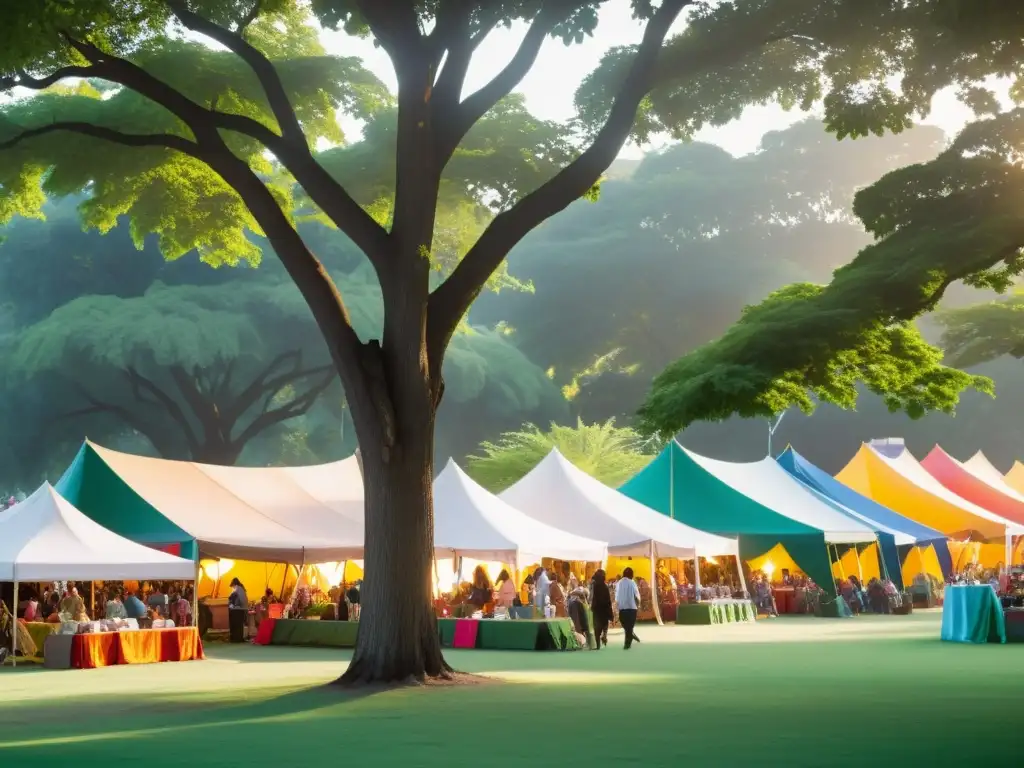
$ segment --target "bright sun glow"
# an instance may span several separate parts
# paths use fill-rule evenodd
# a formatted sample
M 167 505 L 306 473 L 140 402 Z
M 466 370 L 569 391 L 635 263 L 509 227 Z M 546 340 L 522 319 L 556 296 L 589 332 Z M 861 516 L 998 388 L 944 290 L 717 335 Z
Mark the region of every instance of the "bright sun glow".
M 762 569 L 767 576 L 770 581 L 776 569 L 774 565 L 771 561 L 767 561 L 764 565 Z

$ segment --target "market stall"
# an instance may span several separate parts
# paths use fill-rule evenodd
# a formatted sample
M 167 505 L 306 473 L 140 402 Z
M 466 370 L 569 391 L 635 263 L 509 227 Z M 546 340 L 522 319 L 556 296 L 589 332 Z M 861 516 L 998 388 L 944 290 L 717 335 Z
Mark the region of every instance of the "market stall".
M 108 530 L 91 520 L 58 494 L 50 484 L 45 484 L 23 502 L 0 513 L 0 581 L 13 581 L 16 606 L 19 583 L 65 580 L 98 581 L 135 579 L 194 580 L 194 563 L 135 543 Z M 141 629 L 135 620 L 79 621 L 74 616 L 62 616 L 57 631 L 44 633 L 39 630 L 49 663 L 59 667 L 73 666 L 83 668 L 108 665 L 203 658 L 202 645 L 195 627 L 173 628 Z M 11 657 L 16 662 L 18 635 L 14 632 Z M 67 664 L 61 663 L 60 654 L 67 653 Z
M 609 556 L 638 559 L 636 573 L 653 585 L 658 584 L 657 560 L 671 558 L 688 560 L 719 555 L 738 558 L 739 546 L 736 539 L 711 534 L 665 516 L 622 493 L 605 485 L 573 465 L 555 448 L 532 470 L 499 497 L 527 515 L 549 525 L 574 534 L 608 542 Z M 652 600 L 652 614 L 660 623 L 661 619 L 659 600 Z
M 608 547 L 604 542 L 571 533 L 532 517 L 485 489 L 470 478 L 453 460 L 449 462 L 433 483 L 435 524 L 434 531 L 434 545 L 438 557 L 467 558 L 488 561 L 497 561 L 511 566 L 516 585 L 520 583 L 519 570 L 546 558 L 601 563 L 607 559 Z

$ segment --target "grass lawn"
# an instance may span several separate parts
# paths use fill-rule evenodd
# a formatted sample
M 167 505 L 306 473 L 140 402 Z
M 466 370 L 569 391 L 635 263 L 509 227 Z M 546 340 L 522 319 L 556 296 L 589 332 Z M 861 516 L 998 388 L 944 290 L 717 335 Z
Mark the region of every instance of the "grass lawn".
M 114 764 L 157 766 L 355 766 L 451 767 L 476 763 L 485 768 L 561 766 L 815 766 L 980 766 L 1017 757 L 1024 646 L 966 646 L 940 643 L 937 611 L 903 617 L 863 617 L 846 621 L 796 617 L 717 627 L 639 627 L 643 644 L 624 653 L 614 632 L 612 648 L 598 652 L 558 653 L 451 651 L 446 656 L 460 670 L 496 677 L 505 683 L 353 695 L 322 684 L 339 676 L 351 652 L 314 649 L 210 645 L 206 662 L 111 668 L 91 671 L 1 670 L 0 680 L 0 766 L 18 767 Z

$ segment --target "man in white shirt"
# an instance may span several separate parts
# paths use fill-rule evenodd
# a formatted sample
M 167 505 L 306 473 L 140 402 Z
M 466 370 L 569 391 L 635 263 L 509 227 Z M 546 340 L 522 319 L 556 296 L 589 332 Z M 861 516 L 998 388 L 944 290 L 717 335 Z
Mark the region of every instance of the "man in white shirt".
M 633 641 L 639 641 L 634 632 L 640 600 L 639 588 L 633 578 L 634 573 L 632 568 L 627 567 L 623 572 L 622 578 L 617 582 L 615 590 L 615 598 L 618 608 L 619 620 L 625 632 L 625 649 L 630 649 Z
M 550 595 L 550 580 L 544 567 L 538 569 L 535 579 L 535 606 L 542 611 L 543 611 Z

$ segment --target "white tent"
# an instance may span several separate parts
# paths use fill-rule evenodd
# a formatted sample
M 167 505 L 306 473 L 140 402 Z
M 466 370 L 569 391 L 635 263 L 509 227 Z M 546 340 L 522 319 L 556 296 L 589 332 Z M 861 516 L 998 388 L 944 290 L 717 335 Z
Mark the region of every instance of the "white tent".
M 737 540 L 719 536 L 695 529 L 663 515 L 605 485 L 571 464 L 557 449 L 553 449 L 538 465 L 519 481 L 500 495 L 502 499 L 531 517 L 547 524 L 575 534 L 608 542 L 608 552 L 618 556 L 669 557 L 692 559 L 697 551 L 703 556 L 740 554 Z
M 576 561 L 603 562 L 607 556 L 607 547 L 604 543 L 565 532 L 530 517 L 489 492 L 467 476 L 450 458 L 445 468 L 434 481 L 435 549 L 454 553 L 458 556 L 511 563 L 516 569 L 547 557 Z
M 738 463 L 722 461 L 705 457 L 687 450 L 687 455 L 706 471 L 746 497 L 779 514 L 823 532 L 828 544 L 850 544 L 875 542 L 877 538 L 874 527 L 864 522 L 859 515 L 830 501 L 792 476 L 775 460 L 769 457 L 757 462 Z
M 155 550 L 121 537 L 91 520 L 64 499 L 47 482 L 26 500 L 0 514 L 0 581 L 105 580 L 148 579 L 191 580 L 195 578 L 195 563 Z

